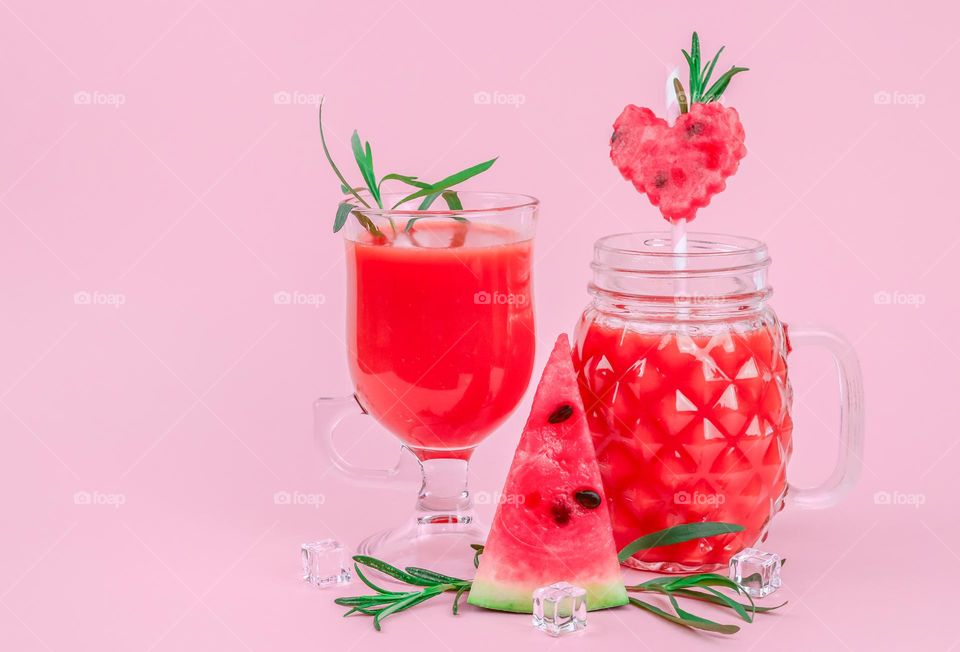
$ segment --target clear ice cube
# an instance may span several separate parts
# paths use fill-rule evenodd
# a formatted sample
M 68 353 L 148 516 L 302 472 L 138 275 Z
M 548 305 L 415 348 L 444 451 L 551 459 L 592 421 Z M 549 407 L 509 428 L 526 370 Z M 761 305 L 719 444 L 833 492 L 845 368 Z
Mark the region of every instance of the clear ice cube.
M 751 597 L 762 598 L 772 593 L 782 585 L 780 576 L 781 562 L 779 555 L 753 548 L 746 548 L 732 557 L 729 563 L 729 572 L 730 578 L 739 584 Z
M 533 623 L 534 627 L 552 636 L 559 636 L 563 634 L 575 632 L 586 627 L 587 607 L 585 589 L 578 587 L 566 582 L 560 582 L 536 589 L 533 595 Z
M 315 542 L 301 544 L 301 556 L 304 580 L 321 588 L 327 588 L 350 583 L 352 579 L 352 574 L 342 544 L 333 539 L 326 539 Z

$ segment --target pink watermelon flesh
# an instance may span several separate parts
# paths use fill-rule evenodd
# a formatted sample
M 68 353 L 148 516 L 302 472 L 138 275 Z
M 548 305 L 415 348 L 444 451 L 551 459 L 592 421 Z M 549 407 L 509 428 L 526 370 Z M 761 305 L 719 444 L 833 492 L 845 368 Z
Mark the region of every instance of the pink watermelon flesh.
M 532 612 L 532 596 L 535 589 L 564 580 L 587 590 L 587 609 L 594 610 L 623 605 L 628 601 L 620 571 L 606 500 L 573 366 L 570 346 L 566 336 L 560 335 L 538 386 L 529 418 L 520 440 L 468 599 L 470 604 L 490 609 L 526 613 Z
M 727 178 L 736 173 L 740 161 L 746 154 L 744 130 L 736 110 L 716 102 L 692 104 L 688 113 L 680 115 L 672 127 L 648 109 L 628 104 L 614 124 L 614 133 L 611 139 L 611 159 L 625 178 L 631 181 L 639 192 L 646 193 L 650 201 L 661 210 L 662 215 L 671 222 L 694 219 L 699 208 L 707 206 L 714 195 L 724 190 Z

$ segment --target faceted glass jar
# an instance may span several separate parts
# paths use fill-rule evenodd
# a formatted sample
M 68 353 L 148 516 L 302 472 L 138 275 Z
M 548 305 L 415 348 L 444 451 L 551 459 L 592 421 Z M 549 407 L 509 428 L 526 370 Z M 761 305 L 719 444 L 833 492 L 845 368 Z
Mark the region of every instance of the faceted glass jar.
M 632 567 L 663 572 L 707 571 L 725 567 L 733 554 L 764 539 L 772 516 L 783 507 L 787 489 L 786 468 L 792 449 L 791 388 L 787 375 L 788 340 L 783 326 L 767 302 L 771 294 L 766 275 L 770 260 L 763 242 L 725 235 L 689 234 L 687 255 L 674 254 L 668 233 L 637 233 L 609 236 L 596 242 L 591 299 L 576 328 L 575 364 L 601 470 L 618 548 L 640 536 L 683 523 L 718 521 L 743 525 L 744 531 L 640 552 L 626 563 Z

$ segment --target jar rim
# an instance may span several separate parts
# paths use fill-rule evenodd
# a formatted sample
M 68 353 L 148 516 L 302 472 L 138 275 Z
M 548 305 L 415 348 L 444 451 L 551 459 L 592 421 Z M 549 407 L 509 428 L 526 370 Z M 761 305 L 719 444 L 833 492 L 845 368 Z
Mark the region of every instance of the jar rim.
M 602 237 L 595 242 L 593 267 L 635 273 L 668 274 L 673 273 L 681 275 L 757 270 L 766 268 L 771 263 L 766 244 L 754 238 L 727 234 L 702 232 L 690 232 L 687 236 L 687 253 L 674 252 L 670 231 L 643 231 L 618 233 Z

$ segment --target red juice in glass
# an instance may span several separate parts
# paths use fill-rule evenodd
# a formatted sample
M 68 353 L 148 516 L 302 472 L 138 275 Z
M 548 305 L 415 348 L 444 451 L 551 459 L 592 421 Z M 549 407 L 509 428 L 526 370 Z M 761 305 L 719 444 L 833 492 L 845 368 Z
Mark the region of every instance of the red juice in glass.
M 410 233 L 402 233 L 388 241 L 367 235 L 347 242 L 348 284 L 348 357 L 357 395 L 363 407 L 423 459 L 434 457 L 469 457 L 472 450 L 510 414 L 523 395 L 531 375 L 535 347 L 531 278 L 531 239 L 522 239 L 509 227 L 486 223 L 467 223 L 450 220 L 425 220 L 417 222 Z

